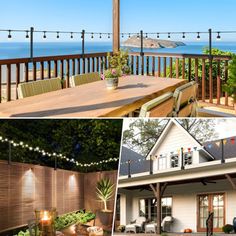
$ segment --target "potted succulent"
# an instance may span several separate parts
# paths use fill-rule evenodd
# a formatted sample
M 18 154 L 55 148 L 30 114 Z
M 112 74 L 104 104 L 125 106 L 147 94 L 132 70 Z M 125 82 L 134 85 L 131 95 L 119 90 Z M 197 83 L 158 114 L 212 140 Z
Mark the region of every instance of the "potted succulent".
M 118 68 L 111 68 L 104 71 L 103 79 L 104 79 L 106 83 L 107 89 L 111 90 L 115 90 L 118 87 L 119 77 L 123 76 L 122 75 L 122 73 L 120 69 Z
M 107 226 L 112 225 L 113 213 L 112 211 L 108 209 L 107 204 L 107 202 L 111 200 L 114 194 L 114 184 L 112 184 L 111 180 L 106 178 L 104 178 L 97 182 L 96 193 L 99 200 L 99 201 L 103 202 L 104 208 L 96 213 L 97 221 L 101 220 L 100 221 L 102 225 Z
M 233 56 L 233 59 L 229 66 L 229 79 L 228 79 L 226 84 L 223 86 L 223 90 L 228 93 L 228 95 L 232 97 L 233 98 L 234 108 L 236 113 L 236 56 Z

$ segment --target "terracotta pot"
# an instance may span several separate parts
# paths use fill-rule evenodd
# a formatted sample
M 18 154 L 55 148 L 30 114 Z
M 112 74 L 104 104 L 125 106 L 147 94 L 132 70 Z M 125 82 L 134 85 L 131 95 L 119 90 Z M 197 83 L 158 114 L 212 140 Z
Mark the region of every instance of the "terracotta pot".
M 97 210 L 96 215 L 95 225 L 104 228 L 102 229 L 111 228 L 112 224 L 113 216 L 113 212 L 108 212 L 98 211 Z

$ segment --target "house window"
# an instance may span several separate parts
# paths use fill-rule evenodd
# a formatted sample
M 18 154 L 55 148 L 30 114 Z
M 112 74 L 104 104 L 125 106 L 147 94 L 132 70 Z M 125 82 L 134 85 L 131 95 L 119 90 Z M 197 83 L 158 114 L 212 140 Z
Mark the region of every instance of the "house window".
M 167 160 L 166 156 L 160 156 L 158 160 L 158 165 L 159 169 L 158 167 L 159 170 L 163 170 L 167 168 Z
M 184 153 L 184 165 L 192 165 L 193 161 L 193 152 L 186 152 L 188 153 Z
M 161 211 L 162 216 L 162 220 L 167 216 L 172 216 L 172 197 L 168 197 L 166 198 L 162 198 L 162 213 Z
M 171 168 L 179 167 L 179 155 L 177 154 L 172 154 L 171 157 Z
M 157 219 L 156 198 L 149 198 L 147 199 L 140 199 L 139 204 L 139 210 L 140 216 L 144 216 L 145 218 L 150 220 L 152 221 L 156 221 Z M 161 205 L 162 203 L 161 216 L 161 220 L 162 220 L 167 216 L 172 216 L 172 197 L 165 197 L 167 198 L 162 198 Z

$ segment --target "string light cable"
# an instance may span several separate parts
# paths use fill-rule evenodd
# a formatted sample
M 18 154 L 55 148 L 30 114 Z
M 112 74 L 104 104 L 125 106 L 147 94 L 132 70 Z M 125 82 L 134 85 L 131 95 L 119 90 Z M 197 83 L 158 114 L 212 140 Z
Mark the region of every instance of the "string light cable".
M 19 147 L 42 154 L 44 156 L 52 157 L 56 157 L 67 161 L 76 165 L 76 166 L 83 167 L 87 167 L 98 166 L 102 164 L 105 164 L 119 161 L 119 158 L 110 158 L 106 160 L 102 160 L 97 162 L 85 163 L 81 163 L 72 158 L 73 159 L 71 159 L 60 153 L 61 154 L 57 153 L 53 152 L 53 153 L 48 152 L 38 147 L 34 147 L 25 143 L 21 141 L 20 142 L 16 142 L 7 138 L 0 136 L 0 142 L 5 143 L 9 143 L 14 147 Z

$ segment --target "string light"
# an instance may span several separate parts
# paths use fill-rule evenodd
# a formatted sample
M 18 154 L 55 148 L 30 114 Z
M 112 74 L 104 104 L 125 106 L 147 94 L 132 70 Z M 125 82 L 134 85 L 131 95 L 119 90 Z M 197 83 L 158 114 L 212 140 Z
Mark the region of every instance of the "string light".
M 26 34 L 26 39 L 29 39 L 29 31 L 27 29 Z
M 197 39 L 199 42 L 200 38 L 200 32 L 197 32 Z
M 146 33 L 146 39 L 148 39 L 148 33 Z
M 57 39 L 61 38 L 60 37 L 59 32 L 57 32 Z
M 220 32 L 217 32 L 217 39 L 218 41 L 221 40 Z
M 91 40 L 95 39 L 94 38 L 94 34 L 92 32 L 91 36 Z
M 56 157 L 65 160 L 76 165 L 77 166 L 81 167 L 85 167 L 100 166 L 100 165 L 119 161 L 119 158 L 110 158 L 106 160 L 102 160 L 97 162 L 85 163 L 81 163 L 77 161 L 76 162 L 73 158 L 71 159 L 61 154 L 55 153 L 56 152 L 52 153 L 46 152 L 45 150 L 41 149 L 38 147 L 33 147 L 21 141 L 22 142 L 16 142 L 12 140 L 10 140 L 1 136 L 0 137 L 0 141 L 4 143 L 10 143 L 15 147 L 19 147 L 27 149 L 31 151 L 37 152 L 43 155 L 44 156 L 53 157 L 51 156 Z
M 102 39 L 102 35 L 101 32 L 99 38 Z
M 47 38 L 46 33 L 46 31 L 42 32 L 45 33 L 43 35 L 43 39 L 46 39 Z
M 185 37 L 185 32 L 183 32 L 183 35 L 182 37 L 185 41 L 186 35 Z
M 122 32 L 122 38 L 124 38 L 124 34 Z
M 108 33 L 108 39 L 110 39 L 110 33 Z
M 9 32 L 8 37 L 9 40 L 12 39 L 11 30 L 7 31 Z
M 157 33 L 157 37 L 159 40 L 160 37 L 159 33 Z
M 71 34 L 70 38 L 73 39 L 74 38 L 73 33 L 72 31 Z
M 168 38 L 171 38 L 170 33 L 168 33 Z
M 137 35 L 138 40 L 140 37 L 139 32 Z
M 130 38 L 131 36 L 130 32 L 128 37 Z

